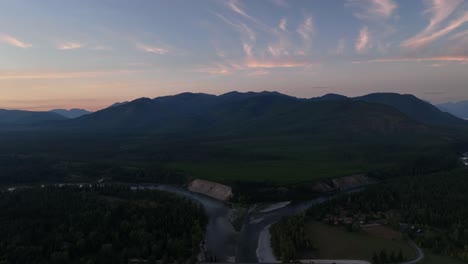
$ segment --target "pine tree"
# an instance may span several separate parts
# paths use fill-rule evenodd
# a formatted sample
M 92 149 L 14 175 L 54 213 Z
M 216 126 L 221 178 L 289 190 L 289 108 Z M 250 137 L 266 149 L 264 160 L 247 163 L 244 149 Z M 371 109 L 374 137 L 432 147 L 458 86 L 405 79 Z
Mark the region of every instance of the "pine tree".
M 388 263 L 388 257 L 387 253 L 385 249 L 382 249 L 380 253 L 380 262 L 383 263 Z
M 375 264 L 380 264 L 380 259 L 376 252 L 374 252 L 372 258 L 372 263 Z
M 404 260 L 403 254 L 401 249 L 400 249 L 398 254 L 397 261 L 399 262 L 403 262 Z

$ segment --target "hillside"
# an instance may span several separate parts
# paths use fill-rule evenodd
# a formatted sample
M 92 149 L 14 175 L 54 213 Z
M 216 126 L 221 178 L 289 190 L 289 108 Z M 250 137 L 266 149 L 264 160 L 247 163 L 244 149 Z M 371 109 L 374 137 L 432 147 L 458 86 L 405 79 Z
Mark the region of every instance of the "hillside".
M 67 127 L 82 129 L 88 131 L 96 130 L 101 131 L 115 131 L 137 133 L 153 133 L 158 134 L 173 133 L 177 134 L 192 133 L 199 133 L 230 136 L 241 135 L 265 134 L 277 135 L 283 133 L 316 134 L 327 132 L 337 132 L 391 134 L 401 132 L 407 132 L 426 131 L 427 127 L 415 121 L 393 108 L 385 105 L 349 100 L 338 100 L 334 97 L 330 100 L 304 100 L 276 93 L 267 92 L 259 93 L 241 93 L 233 92 L 219 96 L 187 93 L 172 96 L 160 97 L 155 99 L 141 98 L 126 104 L 106 109 L 66 122 Z
M 355 100 L 373 103 L 385 104 L 391 106 L 412 118 L 420 122 L 432 125 L 441 126 L 466 126 L 468 123 L 463 120 L 452 115 L 441 111 L 436 107 L 412 95 L 402 95 L 394 93 L 377 93 L 353 98 Z

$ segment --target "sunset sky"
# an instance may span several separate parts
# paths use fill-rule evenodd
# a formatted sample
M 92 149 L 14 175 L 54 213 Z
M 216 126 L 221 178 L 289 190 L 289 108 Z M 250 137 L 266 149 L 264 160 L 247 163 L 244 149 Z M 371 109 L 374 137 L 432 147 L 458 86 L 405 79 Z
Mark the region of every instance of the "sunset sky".
M 411 93 L 435 103 L 468 100 L 468 1 L 459 0 L 255 0 L 44 0 L 0 0 L 0 108 L 13 109 L 44 110 L 76 107 L 95 110 L 108 106 L 114 102 L 130 100 L 140 97 L 154 97 L 185 92 L 198 92 L 221 94 L 230 91 L 254 91 L 273 90 L 299 97 L 311 97 L 332 93 L 354 96 L 375 92 Z

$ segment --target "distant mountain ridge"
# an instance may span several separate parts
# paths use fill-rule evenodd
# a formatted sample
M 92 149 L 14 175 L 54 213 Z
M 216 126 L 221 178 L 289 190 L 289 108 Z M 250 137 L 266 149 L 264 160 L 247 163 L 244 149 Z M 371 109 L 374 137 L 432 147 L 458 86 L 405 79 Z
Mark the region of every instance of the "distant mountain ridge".
M 404 95 L 393 93 L 377 93 L 352 98 L 336 94 L 327 94 L 323 96 L 308 99 L 298 98 L 276 92 L 249 92 L 243 93 L 235 91 L 220 95 L 215 95 L 200 93 L 183 93 L 171 96 L 165 96 L 154 98 L 140 98 L 130 102 L 117 103 L 109 107 L 93 113 L 78 109 L 73 109 L 68 111 L 56 110 L 49 115 L 39 112 L 23 112 L 24 118 L 18 117 L 16 119 L 5 114 L 0 117 L 0 122 L 19 122 L 23 124 L 51 121 L 56 121 L 53 126 L 68 129 L 144 133 L 211 133 L 215 134 L 256 133 L 272 133 L 299 132 L 304 133 L 322 131 L 360 131 L 384 133 L 425 129 L 429 126 L 467 126 L 468 122 L 440 110 L 434 106 L 412 95 Z M 57 114 L 68 115 L 70 120 Z M 26 113 L 30 114 L 36 118 L 28 117 Z
M 63 116 L 53 112 L 38 112 L 18 110 L 6 110 L 0 109 L 0 124 L 19 125 L 24 125 L 35 124 L 50 121 L 62 121 L 68 119 Z
M 468 119 L 468 101 L 463 101 L 459 102 L 455 102 L 457 103 L 450 102 L 436 105 L 440 110 L 447 112 L 461 118 Z
M 142 98 L 117 106 L 109 108 L 66 122 L 68 127 L 114 131 L 138 132 L 143 131 L 160 134 L 169 133 L 211 133 L 216 134 L 269 133 L 316 133 L 326 131 L 334 132 L 341 131 L 372 133 L 396 133 L 404 131 L 422 131 L 427 129 L 426 125 L 450 126 L 455 125 L 467 125 L 467 122 L 439 110 L 430 104 L 411 95 L 389 94 L 374 94 L 352 98 L 335 94 L 330 94 L 320 97 L 308 99 L 302 99 L 275 92 L 250 93 L 230 92 L 219 96 L 200 93 L 184 93 L 172 96 L 165 96 L 152 99 L 148 98 Z
M 73 109 L 68 109 L 70 110 L 64 109 L 55 109 L 50 111 L 71 119 L 79 117 L 85 115 L 90 114 L 91 112 L 84 109 L 81 109 L 75 108 Z

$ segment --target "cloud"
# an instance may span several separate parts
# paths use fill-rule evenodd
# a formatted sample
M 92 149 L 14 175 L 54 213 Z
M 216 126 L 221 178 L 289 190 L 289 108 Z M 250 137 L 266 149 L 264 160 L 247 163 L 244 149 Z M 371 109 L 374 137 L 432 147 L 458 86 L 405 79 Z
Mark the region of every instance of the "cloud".
M 265 70 L 258 70 L 248 73 L 249 76 L 255 76 L 266 75 L 270 74 L 270 72 Z
M 131 70 L 112 70 L 110 71 L 73 71 L 69 72 L 63 71 L 0 71 L 0 80 L 16 80 L 39 79 L 71 79 L 88 78 L 92 78 L 116 74 L 128 74 L 136 72 Z
M 401 47 L 414 49 L 426 46 L 436 40 L 455 30 L 461 26 L 468 21 L 468 12 L 464 12 L 461 16 L 453 20 L 444 27 L 440 27 L 442 23 L 453 14 L 463 1 L 463 0 L 430 0 L 425 2 L 429 6 L 425 13 L 430 13 L 431 17 L 429 23 L 424 30 L 419 33 L 411 38 L 404 41 L 401 45 Z
M 341 38 L 343 39 L 338 40 L 337 46 L 333 52 L 334 54 L 339 55 L 343 54 L 345 49 L 346 44 L 345 39 Z
M 309 61 L 291 60 L 263 60 L 254 59 L 246 61 L 245 67 L 250 68 L 259 68 L 263 69 L 280 68 L 297 68 L 310 67 L 314 65 L 310 62 Z
M 358 39 L 357 39 L 355 44 L 355 48 L 358 53 L 366 53 L 371 46 L 370 43 L 370 34 L 367 27 L 363 27 L 360 31 Z
M 450 40 L 456 40 L 463 39 L 468 37 L 468 30 L 467 30 L 460 32 L 450 37 Z
M 255 31 L 245 24 L 240 22 L 238 23 L 236 23 L 232 21 L 224 16 L 218 13 L 214 13 L 215 17 L 216 16 L 227 24 L 231 26 L 237 31 L 245 38 L 249 39 L 250 41 L 255 42 L 256 40 L 256 35 Z
M 213 63 L 209 65 L 199 66 L 192 70 L 193 72 L 204 73 L 215 76 L 225 76 L 230 75 L 236 73 L 244 73 L 248 76 L 262 75 L 269 74 L 269 69 L 301 68 L 309 68 L 316 65 L 309 61 L 296 59 L 285 59 L 281 58 L 277 59 L 258 59 L 253 57 L 247 57 L 244 61 L 236 62 L 227 60 L 221 63 Z M 246 53 L 250 53 L 249 49 L 250 48 L 246 47 Z
M 353 13 L 357 18 L 362 19 L 387 19 L 391 17 L 398 6 L 393 0 L 347 0 L 346 5 L 354 7 L 359 10 Z
M 287 28 L 287 22 L 286 17 L 285 19 L 284 17 L 280 20 L 279 27 L 282 31 L 286 31 L 287 30 L 286 26 Z
M 152 46 L 142 43 L 138 42 L 135 44 L 137 48 L 138 49 L 145 52 L 157 54 L 162 55 L 169 53 L 169 49 L 163 47 L 157 46 Z
M 303 22 L 303 23 L 300 24 L 297 30 L 297 33 L 305 40 L 309 41 L 311 38 L 312 34 L 314 30 L 313 25 L 313 21 L 311 16 L 306 16 Z
M 249 58 L 253 57 L 252 48 L 253 47 L 246 43 L 243 44 L 243 49 L 247 57 Z
M 248 14 L 247 13 L 240 4 L 239 1 L 235 0 L 229 0 L 225 3 L 228 7 L 230 9 L 234 12 L 246 18 L 251 20 L 255 21 L 257 20 Z
M 399 62 L 422 62 L 426 61 L 433 62 L 468 62 L 468 56 L 435 56 L 431 57 L 404 57 L 386 58 L 382 58 L 364 61 L 355 61 L 352 63 L 361 63 L 363 62 L 374 63 Z
M 64 43 L 60 43 L 55 47 L 60 50 L 71 50 L 83 48 L 83 47 L 87 45 L 82 43 L 76 42 L 62 42 Z
M 21 41 L 16 38 L 9 35 L 8 34 L 0 33 L 0 42 L 6 43 L 13 46 L 24 49 L 32 47 L 32 45 Z

